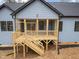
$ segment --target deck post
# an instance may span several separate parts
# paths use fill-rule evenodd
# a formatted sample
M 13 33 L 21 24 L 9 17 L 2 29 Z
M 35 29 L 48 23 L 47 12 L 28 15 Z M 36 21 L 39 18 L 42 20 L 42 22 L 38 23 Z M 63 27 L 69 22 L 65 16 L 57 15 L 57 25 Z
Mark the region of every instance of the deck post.
M 16 31 L 18 31 L 18 20 L 16 18 L 16 26 L 15 24 L 16 28 Z
M 55 29 L 54 34 L 56 37 L 57 33 L 57 20 L 55 20 Z
M 24 28 L 25 36 L 27 33 L 27 26 L 26 19 L 24 19 Z M 28 47 L 26 45 L 25 49 L 28 53 Z
M 17 48 L 16 47 L 17 50 L 17 56 L 18 54 L 18 45 L 16 46 Z
M 25 59 L 25 44 L 23 44 L 23 56 Z
M 46 51 L 48 51 L 48 40 L 46 40 Z
M 38 28 L 39 28 L 38 24 L 39 24 L 38 20 L 38 16 L 37 14 L 36 25 L 36 32 L 38 36 Z
M 28 47 L 27 45 L 25 49 L 26 51 L 24 52 L 28 53 Z
M 46 23 L 46 33 L 48 37 L 48 30 L 49 20 L 47 18 Z
M 48 37 L 48 30 L 49 20 L 47 18 L 46 23 L 46 34 Z M 48 40 L 46 40 L 46 52 L 48 49 Z
M 57 36 L 56 45 L 56 49 L 58 55 L 59 53 L 59 49 L 58 45 L 59 37 L 59 18 L 57 21 Z
M 26 19 L 24 19 L 24 31 L 26 35 L 27 26 L 26 28 L 27 23 L 26 25 Z
M 16 59 L 16 47 L 15 42 L 13 47 L 14 51 L 14 59 Z

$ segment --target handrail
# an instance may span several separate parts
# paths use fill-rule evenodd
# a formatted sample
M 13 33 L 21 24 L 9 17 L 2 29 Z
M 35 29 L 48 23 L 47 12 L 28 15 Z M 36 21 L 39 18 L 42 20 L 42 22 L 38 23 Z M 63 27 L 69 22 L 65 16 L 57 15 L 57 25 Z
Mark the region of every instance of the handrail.
M 36 45 L 44 50 L 44 48 L 43 44 L 39 41 L 32 41 L 35 45 L 36 43 Z M 40 42 L 40 43 L 39 44 L 39 42 Z
M 28 40 L 29 39 L 33 39 L 33 37 L 29 36 L 29 38 L 27 34 L 25 35 L 28 37 L 24 37 L 29 41 L 33 43 L 44 50 L 44 47 L 42 43 L 38 40 L 39 41 L 35 40 L 37 41 L 33 40 Z
M 25 33 L 19 32 L 13 32 L 12 36 L 13 40 L 13 41 L 18 38 Z
M 13 40 L 15 40 L 24 34 L 28 36 L 29 34 L 29 38 L 31 36 L 33 36 L 36 37 L 34 36 L 38 37 L 40 35 L 45 35 L 47 33 L 45 32 L 47 31 L 43 30 L 38 31 L 38 35 L 36 31 L 32 31 L 32 33 L 30 29 L 29 31 L 27 30 L 26 34 L 25 32 L 21 32 L 19 31 L 13 32 L 13 36 L 12 34 Z M 54 30 L 49 30 L 48 32 L 48 36 L 50 35 L 54 35 L 55 37 L 57 34 L 56 30 L 52 31 Z M 43 32 L 44 32 L 44 33 L 43 34 Z M 52 33 L 53 33 L 54 34 L 52 34 Z
M 38 53 L 42 52 L 42 53 L 44 53 L 44 47 L 41 46 L 36 44 L 33 41 L 27 40 L 23 42 L 27 42 L 25 44 L 27 44 L 27 46 L 29 46 L 31 48 L 34 49 L 34 51 L 36 51 Z M 32 46 L 35 45 L 35 46 Z M 37 49 L 39 49 L 37 50 Z M 35 47 L 35 48 L 34 47 Z M 39 51 L 38 51 L 39 50 Z
M 34 35 L 36 36 L 37 35 L 37 32 L 34 31 L 34 32 L 27 31 L 27 33 L 24 32 L 13 32 L 12 37 L 13 37 L 13 39 L 16 39 L 22 35 L 24 34 L 31 35 L 32 34 L 34 36 Z M 49 31 L 49 33 L 52 33 L 53 32 L 54 35 L 56 36 L 56 31 Z M 40 31 L 38 32 L 38 35 L 41 35 L 42 34 L 42 32 L 45 32 L 45 31 Z M 45 34 L 43 34 L 44 36 Z M 52 34 L 50 34 L 51 36 Z M 48 35 L 49 36 L 49 34 Z M 41 34 L 40 33 L 41 33 Z

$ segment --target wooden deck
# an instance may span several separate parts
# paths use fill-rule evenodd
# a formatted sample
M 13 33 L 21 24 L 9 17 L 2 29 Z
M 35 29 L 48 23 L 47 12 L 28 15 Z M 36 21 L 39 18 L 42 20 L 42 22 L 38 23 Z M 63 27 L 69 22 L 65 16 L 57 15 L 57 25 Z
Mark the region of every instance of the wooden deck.
M 37 36 L 29 36 L 33 39 L 31 40 L 56 40 L 57 37 L 50 35 L 49 36 L 45 35 L 39 35 Z M 27 35 L 26 34 L 26 36 L 27 36 Z
M 44 54 L 44 51 L 47 50 L 48 50 L 48 45 L 51 40 L 54 41 L 55 45 L 56 43 L 56 50 L 58 54 L 58 44 L 59 30 L 59 19 L 57 20 L 46 19 L 46 20 L 38 20 L 38 16 L 36 20 L 27 20 L 25 19 L 21 21 L 23 22 L 21 22 L 18 20 L 16 20 L 16 30 L 13 34 L 13 38 L 14 46 L 13 45 L 14 51 L 14 57 L 15 59 L 18 53 L 18 44 L 21 44 L 23 47 L 23 54 L 25 58 L 25 49 L 29 49 L 26 47 L 25 46 L 25 45 L 32 49 L 33 50 L 40 55 Z M 43 41 L 45 43 L 46 47 L 45 47 L 41 41 Z M 51 28 L 49 28 L 49 25 L 51 25 Z M 19 25 L 24 24 L 21 26 Z M 43 22 L 39 22 L 41 21 Z M 43 23 L 42 24 L 42 25 L 40 24 Z M 40 25 L 42 26 L 38 26 Z M 18 28 L 19 27 L 21 28 Z

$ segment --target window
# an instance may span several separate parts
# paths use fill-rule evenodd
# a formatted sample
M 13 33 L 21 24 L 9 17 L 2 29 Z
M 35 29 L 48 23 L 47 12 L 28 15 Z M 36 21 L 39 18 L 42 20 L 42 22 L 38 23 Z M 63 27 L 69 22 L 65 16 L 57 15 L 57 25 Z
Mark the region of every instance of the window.
M 75 21 L 75 27 L 74 31 L 79 31 L 79 21 Z
M 59 31 L 62 31 L 63 26 L 63 22 L 61 20 L 59 23 Z
M 28 23 L 27 26 L 27 30 L 35 30 L 36 26 L 35 23 Z
M 6 22 L 5 21 L 1 21 L 1 31 L 6 31 L 7 30 L 6 27 Z
M 0 24 L 1 28 L 1 31 L 13 31 L 13 22 L 11 21 L 2 21 L 0 22 L 1 26 Z
M 27 30 L 31 30 L 35 31 L 36 27 L 36 20 L 27 20 Z
M 55 28 L 55 21 L 54 20 L 50 20 L 49 22 L 49 26 L 48 29 L 50 30 L 54 30 Z
M 8 21 L 7 24 L 7 30 L 9 31 L 13 31 L 13 22 L 12 21 Z
M 44 21 L 40 20 L 42 21 L 39 21 L 39 30 L 46 30 L 46 21 L 42 20 Z

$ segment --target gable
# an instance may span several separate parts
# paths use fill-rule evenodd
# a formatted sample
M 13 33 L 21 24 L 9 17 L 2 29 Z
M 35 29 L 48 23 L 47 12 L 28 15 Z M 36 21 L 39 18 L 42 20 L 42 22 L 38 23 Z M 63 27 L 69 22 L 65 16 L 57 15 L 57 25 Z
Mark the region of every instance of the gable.
M 38 0 L 36 0 L 36 1 L 32 3 L 28 6 L 26 7 L 28 8 L 25 8 L 18 13 L 16 15 L 17 18 L 30 18 L 35 19 L 38 14 L 38 17 L 41 19 L 45 18 L 44 19 L 48 18 L 53 19 L 51 18 L 56 19 L 58 18 L 58 14 L 53 11 L 45 5 L 45 4 Z
M 9 20 L 7 21 L 12 20 L 12 16 L 10 15 L 12 12 L 12 11 L 5 7 L 1 9 L 0 10 L 0 21 L 4 21 Z

